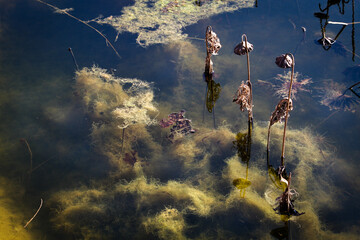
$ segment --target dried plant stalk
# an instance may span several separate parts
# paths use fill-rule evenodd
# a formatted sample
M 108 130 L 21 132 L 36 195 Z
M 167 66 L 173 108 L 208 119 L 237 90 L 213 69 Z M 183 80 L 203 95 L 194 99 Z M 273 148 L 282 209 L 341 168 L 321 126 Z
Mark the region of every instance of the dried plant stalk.
M 291 69 L 292 67 L 291 73 L 291 77 L 290 84 L 289 88 L 288 99 L 287 98 L 288 103 L 286 107 L 285 121 L 284 126 L 283 141 L 282 145 L 281 162 L 281 166 L 284 166 L 284 159 L 285 149 L 286 131 L 289 113 L 291 97 L 291 93 L 293 81 L 294 71 L 295 61 L 294 56 L 290 53 L 285 54 L 291 56 L 292 60 L 292 64 Z
M 253 113 L 252 109 L 253 105 L 252 100 L 252 85 L 250 79 L 250 69 L 249 52 L 253 50 L 253 45 L 247 41 L 247 37 L 245 33 L 242 36 L 242 42 L 237 45 L 234 50 L 234 53 L 238 55 L 245 55 L 246 53 L 247 59 L 247 64 L 248 78 L 245 85 L 243 81 L 242 83 L 238 89 L 237 94 L 236 92 L 233 102 L 240 104 L 240 108 L 242 112 L 246 108 L 248 112 L 248 119 L 249 123 L 253 123 Z
M 40 210 L 43 204 L 43 200 L 41 197 L 40 205 L 38 209 L 33 216 L 24 226 L 25 229 L 32 221 L 36 216 Z
M 220 41 L 215 32 L 212 31 L 212 27 L 210 26 L 208 26 L 206 30 L 205 37 L 206 46 L 207 54 L 205 62 L 205 74 L 209 75 L 213 73 L 213 63 L 211 60 L 211 56 L 213 55 L 217 55 L 221 47 Z

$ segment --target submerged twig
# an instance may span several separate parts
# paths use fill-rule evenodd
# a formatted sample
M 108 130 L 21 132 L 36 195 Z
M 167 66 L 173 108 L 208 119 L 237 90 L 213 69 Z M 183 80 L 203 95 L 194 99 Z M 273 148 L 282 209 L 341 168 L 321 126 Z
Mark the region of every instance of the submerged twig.
M 72 57 L 74 63 L 76 67 L 77 71 L 79 71 L 79 67 L 77 63 L 76 59 L 70 46 L 68 49 L 68 50 L 70 53 Z
M 26 146 L 30 155 L 30 169 L 29 171 L 31 175 L 31 173 L 33 170 L 32 171 L 33 161 L 32 162 L 33 155 L 29 144 L 25 138 L 21 138 L 20 141 L 25 143 Z
M 40 205 L 38 209 L 33 216 L 24 226 L 25 229 L 32 221 L 36 216 L 40 210 L 43 204 L 43 200 L 41 197 Z
M 35 0 L 54 9 L 56 13 L 64 14 L 84 24 L 89 27 L 95 31 L 101 36 L 105 39 L 107 45 L 109 45 L 120 59 L 121 57 L 115 48 L 108 39 L 107 37 L 94 27 L 89 24 L 86 22 L 74 16 L 69 13 L 68 14 L 69 9 L 61 9 L 55 6 L 48 3 L 44 2 L 41 0 Z

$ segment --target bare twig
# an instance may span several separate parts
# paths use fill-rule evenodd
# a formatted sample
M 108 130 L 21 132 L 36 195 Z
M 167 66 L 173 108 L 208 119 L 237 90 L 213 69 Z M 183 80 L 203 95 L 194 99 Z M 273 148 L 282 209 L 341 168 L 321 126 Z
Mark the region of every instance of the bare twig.
M 113 50 L 119 58 L 121 58 L 119 54 L 116 50 L 115 48 L 108 39 L 107 37 L 94 27 L 89 24 L 86 22 L 72 15 L 66 11 L 67 9 L 64 10 L 57 7 L 48 3 L 44 2 L 41 0 L 35 0 L 54 9 L 58 13 L 65 14 L 70 17 L 84 24 L 89 27 L 95 31 L 105 39 L 107 45 L 109 45 Z
M 43 200 L 41 197 L 41 200 L 40 205 L 38 209 L 33 216 L 24 226 L 25 229 L 32 221 L 36 216 L 40 210 L 43 204 Z

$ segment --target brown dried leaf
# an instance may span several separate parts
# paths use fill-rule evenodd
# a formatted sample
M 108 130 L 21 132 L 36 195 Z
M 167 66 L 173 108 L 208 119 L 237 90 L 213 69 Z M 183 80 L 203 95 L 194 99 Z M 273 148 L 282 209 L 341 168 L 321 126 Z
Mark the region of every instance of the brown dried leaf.
M 282 122 L 285 118 L 286 114 L 288 100 L 289 99 L 285 98 L 281 100 L 280 101 L 277 105 L 274 112 L 272 114 L 270 120 L 270 126 L 278 122 Z M 289 111 L 293 110 L 293 106 L 291 98 L 289 101 Z M 290 117 L 290 114 L 289 115 Z

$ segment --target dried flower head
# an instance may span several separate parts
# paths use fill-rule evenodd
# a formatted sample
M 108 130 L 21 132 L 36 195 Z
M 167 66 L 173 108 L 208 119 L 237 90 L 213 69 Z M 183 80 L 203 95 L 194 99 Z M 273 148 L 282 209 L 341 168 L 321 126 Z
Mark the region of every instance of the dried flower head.
M 243 111 L 246 109 L 246 110 L 251 111 L 252 109 L 252 107 L 250 101 L 251 101 L 250 96 L 250 87 L 242 81 L 242 82 L 238 89 L 233 98 L 233 102 L 234 102 L 240 105 L 240 110 Z
M 211 26 L 208 26 L 206 31 L 206 35 L 207 49 L 208 54 L 215 55 L 217 55 L 219 50 L 220 50 L 221 46 L 220 41 L 215 32 L 213 32 Z
M 280 100 L 270 118 L 270 126 L 271 126 L 276 123 L 279 122 L 281 123 L 285 118 L 286 117 L 286 113 L 288 100 L 287 98 L 283 98 L 285 99 Z M 289 99 L 289 112 L 293 110 L 293 106 L 292 101 L 293 100 Z M 289 113 L 289 115 L 288 118 L 290 115 Z
M 276 62 L 275 60 L 276 65 L 280 67 L 281 68 L 291 68 L 293 65 L 293 61 L 292 57 L 288 54 L 282 54 L 281 56 L 277 57 L 276 58 Z
M 244 55 L 248 52 L 246 51 L 251 52 L 253 49 L 253 44 L 252 44 L 248 42 L 243 41 L 237 45 L 234 49 L 234 53 L 238 55 Z M 247 44 L 247 49 L 246 47 Z

